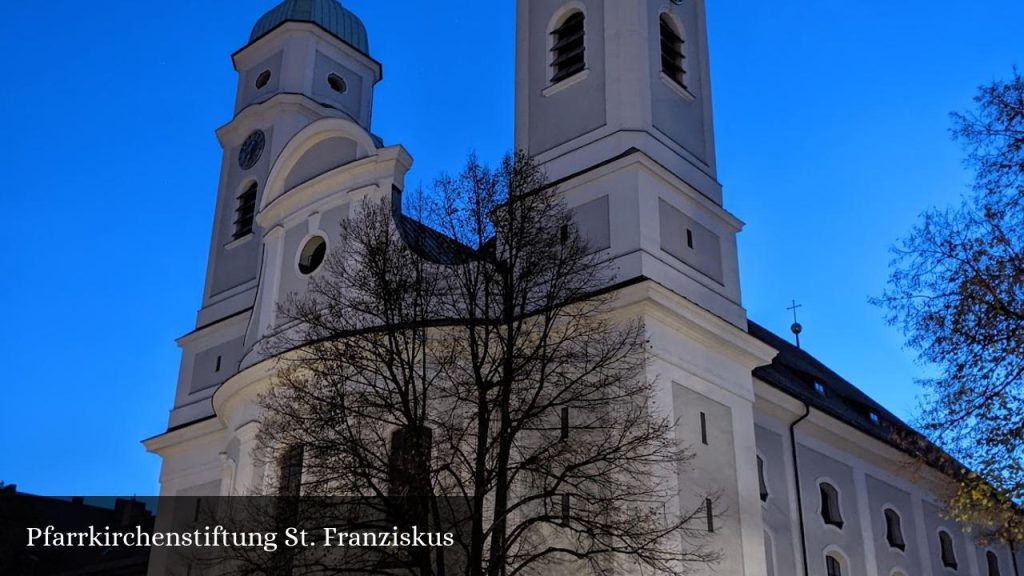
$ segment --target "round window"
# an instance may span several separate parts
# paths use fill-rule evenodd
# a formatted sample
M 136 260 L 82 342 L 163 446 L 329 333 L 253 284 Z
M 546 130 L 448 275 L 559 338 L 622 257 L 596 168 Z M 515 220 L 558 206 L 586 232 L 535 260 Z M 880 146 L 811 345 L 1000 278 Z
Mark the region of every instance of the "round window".
M 271 77 L 271 73 L 270 70 L 265 70 L 260 73 L 256 80 L 255 85 L 257 89 L 261 89 L 268 84 Z
M 304 275 L 309 275 L 318 269 L 325 259 L 327 248 L 327 244 L 323 237 L 318 236 L 314 236 L 307 241 L 300 252 L 298 264 L 299 271 Z
M 336 74 L 332 73 L 328 77 L 327 81 L 331 89 L 339 93 L 345 93 L 347 90 L 347 85 L 342 77 Z

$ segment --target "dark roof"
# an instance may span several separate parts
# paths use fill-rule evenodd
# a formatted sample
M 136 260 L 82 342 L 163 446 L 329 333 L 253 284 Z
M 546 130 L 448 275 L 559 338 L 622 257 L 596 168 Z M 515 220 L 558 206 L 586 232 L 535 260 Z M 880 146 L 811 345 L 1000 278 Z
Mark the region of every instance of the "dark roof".
M 480 258 L 479 252 L 430 227 L 425 224 L 403 214 L 396 214 L 394 220 L 402 238 L 414 253 L 427 260 L 438 264 L 447 265 L 463 264 Z
M 921 458 L 929 465 L 948 474 L 955 475 L 965 470 L 961 464 L 929 441 L 926 437 L 879 404 L 854 385 L 837 374 L 807 352 L 756 323 L 748 321 L 748 333 L 779 351 L 771 364 L 756 368 L 752 373 L 755 377 L 790 396 L 830 416 L 915 458 Z M 823 391 L 817 390 L 817 384 Z
M 369 55 L 368 37 L 365 26 L 358 17 L 335 0 L 286 0 L 273 8 L 258 20 L 250 35 L 250 44 L 262 37 L 286 22 L 308 22 L 320 27 L 365 55 Z

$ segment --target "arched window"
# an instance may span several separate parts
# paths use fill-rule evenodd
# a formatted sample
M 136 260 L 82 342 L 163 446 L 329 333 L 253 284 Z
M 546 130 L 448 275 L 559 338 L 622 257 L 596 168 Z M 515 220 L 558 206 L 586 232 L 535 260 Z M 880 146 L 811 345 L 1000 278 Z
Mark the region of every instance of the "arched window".
M 552 32 L 552 75 L 551 82 L 555 83 L 568 78 L 584 70 L 586 65 L 585 58 L 585 18 L 583 12 L 575 11 L 565 18 L 561 25 Z
M 891 508 L 885 508 L 884 513 L 886 528 L 886 538 L 890 547 L 901 550 L 905 550 L 906 546 L 902 532 L 901 519 L 898 513 Z
M 987 572 L 988 576 L 1001 576 L 999 564 L 999 560 L 997 556 L 992 550 L 986 552 Z
M 246 236 L 252 232 L 255 212 L 256 208 L 257 185 L 254 181 L 238 198 L 235 212 L 234 229 L 233 237 L 236 239 Z
M 765 479 L 764 468 L 764 462 L 761 456 L 757 456 L 757 467 L 760 495 L 761 502 L 766 502 L 768 498 L 769 494 Z
M 681 34 L 668 14 L 663 14 L 660 19 L 660 30 L 662 65 L 662 71 L 671 79 L 682 87 L 686 88 L 685 69 L 685 56 L 683 50 L 684 41 Z
M 957 569 L 958 565 L 951 535 L 944 530 L 939 532 L 940 553 L 943 566 L 955 570 Z
M 836 527 L 842 529 L 844 523 L 841 512 L 839 501 L 839 494 L 835 487 L 827 482 L 821 482 L 819 486 L 821 502 L 820 503 L 820 510 L 822 518 L 825 523 Z
M 826 573 L 827 576 L 843 576 L 841 561 L 834 555 L 830 554 L 825 557 Z

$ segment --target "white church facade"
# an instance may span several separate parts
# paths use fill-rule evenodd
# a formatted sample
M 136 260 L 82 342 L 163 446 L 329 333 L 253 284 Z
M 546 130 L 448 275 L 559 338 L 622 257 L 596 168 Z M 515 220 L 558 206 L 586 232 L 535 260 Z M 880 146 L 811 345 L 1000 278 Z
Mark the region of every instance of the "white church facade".
M 580 227 L 618 268 L 618 302 L 645 320 L 654 355 L 649 374 L 663 384 L 661 400 L 679 422 L 679 439 L 693 449 L 692 471 L 680 480 L 682 499 L 701 498 L 713 488 L 720 496 L 711 543 L 725 553 L 722 561 L 697 573 L 745 576 L 1017 576 L 1024 563 L 1009 546 L 984 547 L 942 515 L 941 500 L 950 480 L 934 467 L 920 466 L 892 440 L 893 432 L 910 432 L 905 424 L 810 355 L 748 319 L 742 305 L 736 239 L 743 223 L 725 209 L 717 176 L 703 0 L 517 0 L 515 146 L 535 157 L 575 211 Z M 161 496 L 245 495 L 260 490 L 268 473 L 251 455 L 259 422 L 255 398 L 270 384 L 275 364 L 262 356 L 257 345 L 274 323 L 278 303 L 289 293 L 300 292 L 363 199 L 386 199 L 401 191 L 413 157 L 402 145 L 388 144 L 371 132 L 374 87 L 382 79 L 382 65 L 372 58 L 366 29 L 358 17 L 335 0 L 286 0 L 259 19 L 246 46 L 233 55 L 238 87 L 234 118 L 216 132 L 224 152 L 206 280 L 195 330 L 179 339 L 183 360 L 166 432 L 145 441 L 146 448 L 162 457 Z M 164 574 L 156 558 L 149 574 Z

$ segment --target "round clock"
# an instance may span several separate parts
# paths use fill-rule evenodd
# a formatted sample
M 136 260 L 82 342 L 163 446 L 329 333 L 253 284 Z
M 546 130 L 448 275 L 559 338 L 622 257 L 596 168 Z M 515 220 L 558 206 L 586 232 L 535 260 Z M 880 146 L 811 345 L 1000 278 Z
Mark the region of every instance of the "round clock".
M 256 130 L 249 135 L 244 142 L 240 150 L 238 159 L 239 165 L 243 170 L 247 170 L 251 168 L 257 163 L 261 156 L 265 143 L 265 136 L 262 131 Z

